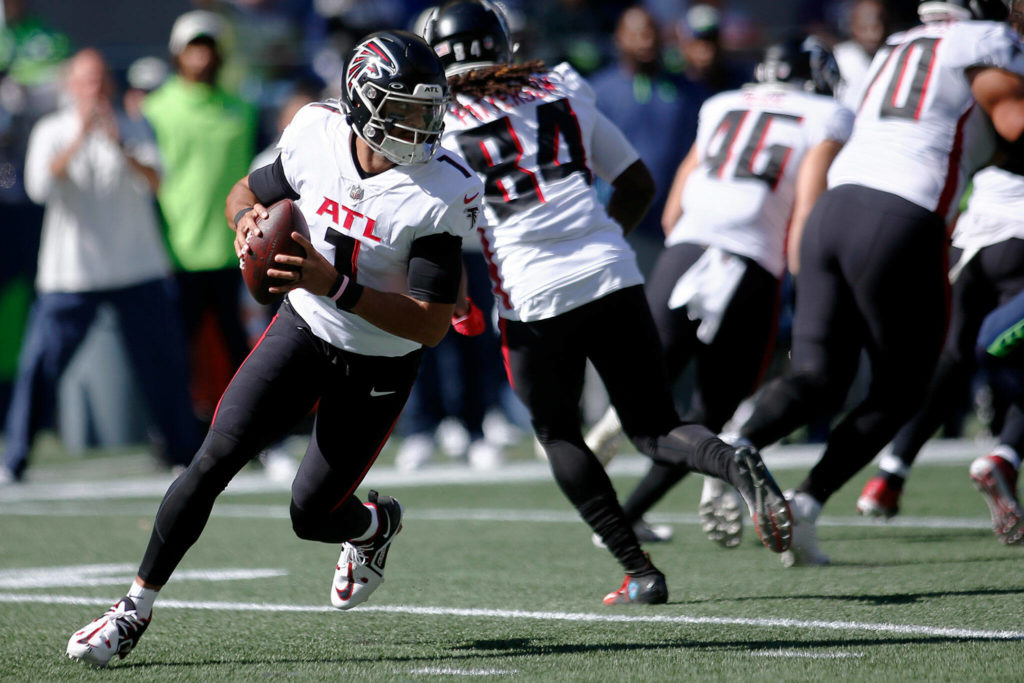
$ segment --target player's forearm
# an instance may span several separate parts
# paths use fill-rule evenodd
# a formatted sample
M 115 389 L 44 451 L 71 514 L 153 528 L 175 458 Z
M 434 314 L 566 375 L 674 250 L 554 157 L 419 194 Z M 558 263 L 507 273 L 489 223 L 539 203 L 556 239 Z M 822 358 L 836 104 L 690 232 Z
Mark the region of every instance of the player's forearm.
M 54 179 L 62 180 L 67 177 L 68 169 L 72 160 L 78 152 L 84 140 L 84 135 L 79 135 L 70 144 L 67 148 L 53 157 L 49 167 L 50 172 Z
M 698 157 L 695 143 L 691 148 L 686 157 L 678 168 L 664 206 L 661 223 L 664 234 L 669 236 L 682 215 L 682 197 L 688 177 L 698 163 Z
M 227 198 L 225 206 L 225 216 L 229 227 L 232 231 L 236 231 L 236 217 L 241 210 L 254 206 L 258 202 L 258 198 L 249 188 L 247 176 L 239 180 L 232 188 Z
M 608 202 L 607 209 L 608 214 L 622 226 L 624 234 L 628 234 L 637 226 L 644 216 L 652 203 L 655 192 L 655 185 L 653 179 L 643 162 L 638 160 L 623 172 L 613 183 L 613 192 Z
M 454 308 L 453 304 L 430 303 L 421 301 L 403 294 L 384 292 L 365 286 L 359 299 L 350 310 L 377 327 L 392 334 L 429 346 L 436 346 L 447 332 Z
M 129 154 L 125 153 L 125 158 L 130 167 L 136 172 L 140 174 L 146 181 L 152 192 L 156 192 L 159 188 L 160 182 L 160 173 L 154 168 L 142 163 Z
M 801 164 L 796 181 L 794 205 L 787 235 L 787 262 L 789 271 L 794 275 L 798 274 L 800 265 L 799 260 L 799 250 L 806 221 L 818 199 L 827 190 L 827 174 L 831 164 L 842 148 L 843 143 L 833 140 L 825 140 L 809 150 Z

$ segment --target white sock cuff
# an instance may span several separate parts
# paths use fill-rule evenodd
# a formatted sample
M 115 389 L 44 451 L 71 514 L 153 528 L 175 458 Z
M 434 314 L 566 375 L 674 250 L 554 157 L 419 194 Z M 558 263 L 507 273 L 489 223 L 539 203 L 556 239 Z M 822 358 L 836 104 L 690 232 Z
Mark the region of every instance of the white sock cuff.
M 885 472 L 899 476 L 905 479 L 908 477 L 910 468 L 901 458 L 891 453 L 886 453 L 881 458 L 879 464 L 879 469 Z
M 379 517 L 378 510 L 376 505 L 365 505 L 371 515 L 371 519 L 370 524 L 365 532 L 359 536 L 351 539 L 351 541 L 356 542 L 365 541 L 371 539 L 377 532 L 379 528 Z
M 153 605 L 158 595 L 159 590 L 143 587 L 136 579 L 132 584 L 128 591 L 127 595 L 135 604 L 137 610 L 140 614 L 149 615 L 152 611 Z
M 1005 460 L 1012 465 L 1015 469 L 1019 470 L 1020 466 L 1020 457 L 1015 449 L 1005 444 L 999 444 L 992 450 L 991 455 L 995 455 Z

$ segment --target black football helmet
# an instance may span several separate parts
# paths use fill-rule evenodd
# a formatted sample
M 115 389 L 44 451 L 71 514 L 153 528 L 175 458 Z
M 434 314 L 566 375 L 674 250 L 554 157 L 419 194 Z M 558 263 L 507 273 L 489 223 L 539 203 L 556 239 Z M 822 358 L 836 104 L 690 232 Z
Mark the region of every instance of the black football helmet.
M 918 4 L 918 14 L 922 22 L 926 22 L 954 17 L 963 20 L 973 19 L 978 20 L 1007 21 L 1014 0 L 926 0 Z
M 450 97 L 443 66 L 431 47 L 421 38 L 405 31 L 379 31 L 366 37 L 352 50 L 343 73 L 342 96 L 349 122 L 357 134 L 375 151 L 397 164 L 419 164 L 428 162 L 438 149 L 443 128 L 443 119 Z
M 813 36 L 789 39 L 771 45 L 767 48 L 763 60 L 756 66 L 755 73 L 756 80 L 763 83 L 776 82 L 792 83 L 801 87 L 806 91 L 826 95 L 833 95 L 838 87 L 841 79 L 838 65 L 831 51 L 825 43 Z
M 507 20 L 501 8 L 488 0 L 450 0 L 440 5 L 427 19 L 424 29 L 424 37 L 434 49 L 444 65 L 446 73 L 450 76 L 484 66 L 510 62 L 513 52 Z

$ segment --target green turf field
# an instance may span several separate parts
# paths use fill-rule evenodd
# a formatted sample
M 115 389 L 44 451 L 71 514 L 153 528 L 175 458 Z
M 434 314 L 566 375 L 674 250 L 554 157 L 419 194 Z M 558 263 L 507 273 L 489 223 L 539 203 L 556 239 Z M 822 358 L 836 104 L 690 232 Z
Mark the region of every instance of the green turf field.
M 700 478 L 690 477 L 662 503 L 653 519 L 675 523 L 676 541 L 649 548 L 656 563 L 668 576 L 669 604 L 655 607 L 605 608 L 600 597 L 618 587 L 623 575 L 608 553 L 592 546 L 589 531 L 525 450 L 500 477 L 452 484 L 447 464 L 409 480 L 396 479 L 385 452 L 369 480 L 406 505 L 406 523 L 389 556 L 387 580 L 367 604 L 345 613 L 329 608 L 328 593 L 338 548 L 295 540 L 289 527 L 287 485 L 269 485 L 259 471 L 248 471 L 219 500 L 211 522 L 157 603 L 152 625 L 133 654 L 99 672 L 63 657 L 67 638 L 124 593 L 145 547 L 158 501 L 170 478 L 154 473 L 146 455 L 100 453 L 83 459 L 46 451 L 36 459 L 31 485 L 0 489 L 0 679 L 13 681 L 98 680 L 458 680 L 492 678 L 544 681 L 801 680 L 1024 680 L 1024 547 L 1002 547 L 988 528 L 987 508 L 966 479 L 967 462 L 978 452 L 969 447 L 955 462 L 920 465 L 915 471 L 899 517 L 889 524 L 869 523 L 853 514 L 854 500 L 870 471 L 866 470 L 828 504 L 820 529 L 823 548 L 834 560 L 828 568 L 784 569 L 749 529 L 741 547 L 726 551 L 705 541 L 695 520 Z M 628 493 L 638 466 L 611 470 L 620 494 Z M 774 468 L 783 487 L 796 485 L 807 466 Z

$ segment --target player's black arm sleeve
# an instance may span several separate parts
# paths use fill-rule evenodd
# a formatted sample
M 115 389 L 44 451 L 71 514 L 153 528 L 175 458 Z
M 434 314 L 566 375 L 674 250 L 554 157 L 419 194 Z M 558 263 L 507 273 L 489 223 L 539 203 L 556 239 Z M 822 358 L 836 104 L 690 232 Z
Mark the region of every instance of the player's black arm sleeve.
M 456 303 L 461 275 L 461 238 L 450 234 L 440 233 L 419 238 L 412 243 L 408 268 L 409 294 L 419 300 L 432 303 Z
M 295 200 L 299 199 L 299 194 L 291 187 L 285 176 L 280 154 L 272 164 L 257 169 L 251 172 L 248 177 L 249 188 L 263 206 L 269 206 L 278 201 L 285 198 Z
M 656 189 L 655 182 L 645 164 L 639 159 L 620 174 L 612 183 L 613 191 L 606 208 L 610 216 L 622 226 L 624 234 L 628 234 L 636 227 L 647 212 L 654 198 Z

